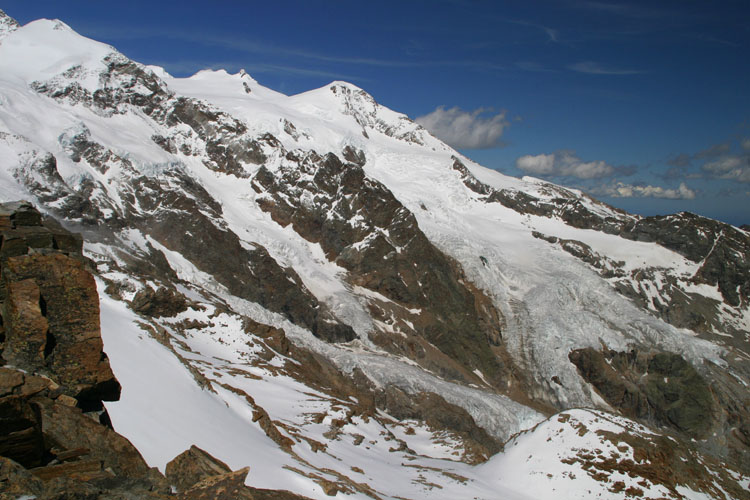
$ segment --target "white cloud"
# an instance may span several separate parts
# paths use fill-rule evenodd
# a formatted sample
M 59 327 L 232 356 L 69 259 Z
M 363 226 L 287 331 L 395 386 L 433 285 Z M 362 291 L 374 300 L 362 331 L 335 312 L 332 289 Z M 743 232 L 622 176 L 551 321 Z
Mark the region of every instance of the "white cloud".
M 559 151 L 552 154 L 526 155 L 521 157 L 516 160 L 516 166 L 521 170 L 532 175 L 543 176 L 563 176 L 574 177 L 582 179 L 590 179 L 606 177 L 614 174 L 617 169 L 603 161 L 584 162 L 577 157 L 573 151 Z
M 696 196 L 696 192 L 683 183 L 680 183 L 679 187 L 675 189 L 666 189 L 660 186 L 644 185 L 636 185 L 616 182 L 610 185 L 601 186 L 593 190 L 592 193 L 600 196 L 606 196 L 622 198 L 648 197 L 670 199 L 694 199 Z
M 745 154 L 738 156 L 727 156 L 707 163 L 703 165 L 702 169 L 712 175 L 722 179 L 732 179 L 741 182 L 750 182 L 750 155 Z M 743 141 L 743 148 L 745 146 Z
M 749 151 L 750 151 L 750 138 L 746 138 L 741 141 L 741 145 L 744 150 Z
M 429 114 L 419 117 L 415 121 L 424 127 L 434 135 L 448 144 L 458 149 L 483 149 L 495 147 L 501 144 L 500 139 L 505 129 L 509 124 L 504 111 L 491 115 L 485 115 L 489 110 L 483 107 L 472 112 L 464 111 L 457 107 L 447 109 L 442 105 Z

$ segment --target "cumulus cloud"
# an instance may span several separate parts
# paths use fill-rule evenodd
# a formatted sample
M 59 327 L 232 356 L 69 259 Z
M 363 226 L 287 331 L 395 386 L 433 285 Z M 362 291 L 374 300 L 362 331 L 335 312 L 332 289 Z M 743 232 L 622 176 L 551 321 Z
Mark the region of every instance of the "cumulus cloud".
M 750 154 L 744 154 L 746 155 L 726 156 L 707 163 L 703 165 L 702 169 L 710 175 L 718 178 L 735 180 L 739 182 L 750 182 Z
M 731 142 L 719 143 L 693 154 L 683 153 L 668 159 L 666 163 L 672 167 L 666 171 L 663 177 L 667 179 L 692 178 L 709 178 L 732 179 L 741 182 L 750 182 L 750 137 L 739 140 L 740 153 L 734 153 Z M 691 171 L 689 167 L 698 162 L 703 164 L 698 172 Z
M 516 167 L 525 172 L 534 175 L 543 177 L 548 176 L 560 176 L 573 177 L 581 179 L 590 179 L 606 177 L 614 175 L 617 169 L 603 161 L 584 162 L 571 151 L 559 151 L 551 154 L 527 155 L 521 157 L 516 160 Z
M 664 188 L 660 186 L 628 184 L 620 182 L 616 182 L 609 185 L 601 186 L 593 190 L 594 194 L 601 196 L 606 196 L 622 198 L 648 197 L 670 199 L 694 199 L 697 193 L 682 182 L 677 189 Z
M 437 137 L 453 147 L 460 149 L 485 149 L 495 147 L 501 144 L 501 137 L 508 124 L 505 111 L 492 114 L 492 110 L 484 107 L 471 112 L 455 107 L 447 109 L 442 105 L 429 114 L 419 117 L 414 120 Z

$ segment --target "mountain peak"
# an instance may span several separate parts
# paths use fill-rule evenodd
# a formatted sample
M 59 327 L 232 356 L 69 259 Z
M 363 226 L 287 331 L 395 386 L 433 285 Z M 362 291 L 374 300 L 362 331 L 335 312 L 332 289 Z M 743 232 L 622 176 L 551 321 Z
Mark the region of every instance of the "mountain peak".
M 7 17 L 0 17 L 0 38 L 5 33 L 0 50 L 0 70 L 7 74 L 19 77 L 29 83 L 36 81 L 47 81 L 65 74 L 80 80 L 82 85 L 88 88 L 95 88 L 98 83 L 98 74 L 105 68 L 104 58 L 118 52 L 112 46 L 84 37 L 60 20 L 40 19 L 19 27 L 16 22 Z
M 352 84 L 352 83 L 341 80 L 334 80 L 327 86 L 332 92 L 336 93 L 338 89 L 347 89 L 351 91 L 355 91 L 360 92 L 364 94 L 369 95 L 366 91 L 356 85 Z
M 2 10 L 0 8 L 0 39 L 4 38 L 8 34 L 14 31 L 19 28 L 19 24 L 16 20 L 9 16 Z

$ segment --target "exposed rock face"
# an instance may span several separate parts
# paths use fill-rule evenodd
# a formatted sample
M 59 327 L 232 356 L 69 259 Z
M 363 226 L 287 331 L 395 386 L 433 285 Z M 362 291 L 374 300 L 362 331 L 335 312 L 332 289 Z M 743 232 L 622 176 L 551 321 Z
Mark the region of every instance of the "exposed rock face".
M 384 320 L 390 315 L 402 316 L 411 324 L 417 333 L 450 358 L 472 371 L 478 369 L 499 385 L 507 383 L 511 369 L 501 355 L 493 353 L 491 341 L 497 346 L 500 335 L 500 319 L 492 307 L 481 307 L 481 293 L 469 288 L 460 269 L 454 262 L 433 246 L 419 228 L 415 218 L 384 185 L 367 177 L 361 167 L 352 163 L 344 163 L 332 153 L 322 158 L 313 153 L 301 158 L 289 152 L 286 165 L 274 173 L 262 166 L 253 178 L 253 187 L 264 196 L 258 202 L 282 226 L 292 225 L 296 232 L 314 243 L 319 243 L 329 258 L 350 271 L 350 282 L 377 292 L 395 303 L 395 310 L 389 310 L 393 304 L 382 304 Z M 461 379 L 465 377 L 444 362 L 437 362 L 429 368 L 441 370 L 444 376 Z M 419 359 L 425 357 L 416 355 L 417 349 L 405 347 L 406 354 Z M 373 305 L 371 312 L 377 317 L 378 305 Z M 409 311 L 419 310 L 418 315 Z
M 143 289 L 136 293 L 131 304 L 132 309 L 137 312 L 150 316 L 166 316 L 171 317 L 188 309 L 186 298 L 175 291 L 162 286 L 155 291 L 149 287 Z
M 94 459 L 100 461 L 104 469 L 109 468 L 117 475 L 129 475 L 134 477 L 148 473 L 149 469 L 140 454 L 130 442 L 111 429 L 83 413 L 80 409 L 62 404 L 58 401 L 38 400 L 42 416 L 42 428 L 47 440 L 47 446 L 65 450 L 83 449 L 88 451 L 84 455 L 86 459 Z
M 261 245 L 247 250 L 222 220 L 221 206 L 195 181 L 176 165 L 160 166 L 160 177 L 144 175 L 127 159 L 93 140 L 84 124 L 59 137 L 61 145 L 72 161 L 89 164 L 98 171 L 105 172 L 115 165 L 131 178 L 120 194 L 121 203 L 115 203 L 109 198 L 107 187 L 92 179 L 86 189 L 68 187 L 59 174 L 54 156 L 40 157 L 18 173 L 19 178 L 46 203 L 55 202 L 56 214 L 88 225 L 105 219 L 110 228 L 136 227 L 164 246 L 181 254 L 236 295 L 283 314 L 292 321 L 312 331 L 317 336 L 330 341 L 347 341 L 356 338 L 353 329 L 339 322 L 304 286 L 294 271 L 280 266 Z M 278 147 L 278 142 L 270 133 L 258 139 L 252 137 L 242 122 L 198 100 L 175 96 L 153 72 L 114 52 L 106 58 L 107 69 L 99 76 L 103 86 L 93 93 L 81 88 L 74 73 L 46 82 L 35 82 L 35 90 L 56 99 L 89 106 L 97 113 L 122 114 L 135 106 L 158 123 L 175 131 L 170 137 L 158 136 L 154 139 L 161 147 L 190 156 L 201 155 L 207 168 L 223 174 L 247 177 L 245 165 L 255 165 L 265 161 L 264 146 Z M 222 248 L 221 252 L 207 252 L 206 248 Z
M 343 113 L 352 116 L 362 128 L 362 135 L 368 139 L 367 129 L 371 129 L 392 137 L 414 144 L 423 144 L 423 134 L 427 133 L 421 126 L 414 123 L 406 115 L 399 115 L 397 123 L 389 123 L 380 116 L 380 106 L 370 94 L 354 85 L 337 82 L 327 89 L 338 98 Z
M 0 9 L 0 40 L 7 34 L 18 29 L 19 25 L 17 21 L 9 16 L 4 12 Z
M 639 241 L 653 241 L 682 255 L 694 262 L 703 262 L 694 278 L 697 283 L 704 283 L 717 286 L 728 305 L 737 306 L 750 300 L 750 237 L 728 224 L 685 212 L 675 215 L 648 217 L 626 225 L 621 232 L 622 237 Z
M 44 440 L 42 435 L 41 418 L 38 409 L 31 405 L 25 397 L 19 396 L 8 396 L 0 398 L 0 455 L 12 459 L 26 467 L 34 467 L 42 464 L 44 452 Z
M 178 500 L 256 500 L 250 489 L 244 485 L 244 481 L 249 471 L 249 466 L 237 471 L 208 477 L 202 480 L 178 496 Z
M 252 249 L 244 249 L 237 236 L 230 231 L 217 227 L 214 222 L 201 214 L 190 211 L 167 211 L 148 222 L 150 232 L 154 238 L 168 248 L 179 252 L 228 288 L 230 292 L 238 296 L 261 304 L 276 312 L 282 313 L 295 323 L 308 328 L 316 335 L 329 341 L 349 341 L 356 336 L 350 327 L 338 323 L 307 289 L 293 269 L 283 268 L 271 257 L 266 249 L 259 245 Z M 221 248 L 220 252 L 207 252 L 206 248 Z
M 30 371 L 43 373 L 57 380 L 67 395 L 77 398 L 79 406 L 92 409 L 101 409 L 101 400 L 116 400 L 119 396 L 120 388 L 103 353 L 99 325 L 98 296 L 93 276 L 85 270 L 80 250 L 80 240 L 60 229 L 52 231 L 41 225 L 41 215 L 31 207 L 22 204 L 3 207 L 6 230 L 2 233 L 0 286 L 5 300 L 2 314 L 5 337 L 3 356 L 8 363 Z M 20 252 L 35 252 L 24 255 Z
M 178 252 L 227 288 L 231 293 L 285 315 L 292 321 L 311 330 L 315 335 L 330 341 L 348 341 L 355 337 L 353 330 L 340 322 L 306 289 L 293 269 L 281 267 L 260 244 L 247 249 L 222 220 L 222 208 L 202 186 L 178 167 L 165 167 L 158 178 L 144 175 L 126 159 L 94 142 L 84 128 L 71 131 L 62 144 L 73 161 L 90 163 L 96 170 L 105 170 L 115 165 L 133 177 L 120 195 L 123 202 L 121 207 L 109 200 L 104 186 L 92 184 L 90 191 L 80 192 L 70 189 L 58 174 L 56 159 L 50 155 L 28 165 L 29 173 L 21 178 L 35 192 L 46 193 L 40 198 L 57 206 L 56 214 L 88 226 L 104 219 L 110 229 L 137 228 L 170 250 Z M 209 118 L 222 120 L 223 115 L 204 116 L 206 107 L 196 103 L 191 109 L 203 118 L 182 116 L 196 127 L 209 127 Z M 244 126 L 230 123 L 227 128 L 239 134 Z M 138 260 L 133 264 L 143 267 L 148 258 Z M 218 165 L 215 160 L 212 168 L 224 171 Z M 231 160 L 235 153 L 225 152 Z M 222 251 L 205 251 L 218 247 Z M 170 107 L 160 111 L 167 114 Z M 276 141 L 270 136 L 267 141 Z
M 471 441 L 474 445 L 473 454 L 477 455 L 480 462 L 482 457 L 486 458 L 502 450 L 502 445 L 487 434 L 464 409 L 448 403 L 445 399 L 435 393 L 421 393 L 411 396 L 392 386 L 388 386 L 383 391 L 376 394 L 375 403 L 378 408 L 383 408 L 391 415 L 399 419 L 412 419 L 423 420 L 429 425 L 438 428 L 450 429 L 463 437 L 465 441 Z
M 44 490 L 44 486 L 41 480 L 32 475 L 25 467 L 13 460 L 4 456 L 0 456 L 0 497 L 13 499 L 20 498 L 26 495 L 40 496 Z
M 3 314 L 3 322 L 6 332 L 5 357 L 10 363 L 39 369 L 44 366 L 45 354 L 48 354 L 47 344 L 49 332 L 49 325 L 46 317 L 42 315 L 40 304 L 41 295 L 38 287 L 32 278 L 13 283 L 9 283 L 6 287 L 6 299 Z M 50 337 L 50 348 L 55 346 Z
M 233 472 L 228 466 L 205 451 L 194 445 L 166 465 L 166 477 L 179 491 L 178 499 L 183 500 L 232 500 L 236 499 L 259 500 L 306 500 L 302 497 L 285 491 L 259 489 L 246 486 L 244 482 L 250 469 L 246 467 Z
M 194 445 L 168 463 L 165 470 L 166 476 L 180 491 L 186 490 L 207 477 L 229 473 L 232 470 L 224 463 L 215 458 L 203 450 Z
M 573 351 L 568 355 L 583 377 L 595 387 L 608 403 L 622 411 L 626 416 L 660 426 L 667 426 L 697 439 L 703 439 L 717 422 L 717 406 L 708 385 L 692 366 L 679 355 L 671 353 L 645 354 L 634 350 L 630 352 L 599 351 L 587 348 Z
M 119 385 L 115 379 L 106 356 L 102 356 L 102 344 L 99 327 L 98 295 L 93 277 L 83 267 L 81 262 L 63 254 L 10 257 L 3 265 L 2 280 L 8 291 L 4 320 L 6 327 L 6 344 L 4 356 L 10 363 L 47 373 L 68 389 L 69 395 L 77 398 L 82 407 L 101 408 L 101 400 L 116 400 L 119 396 Z

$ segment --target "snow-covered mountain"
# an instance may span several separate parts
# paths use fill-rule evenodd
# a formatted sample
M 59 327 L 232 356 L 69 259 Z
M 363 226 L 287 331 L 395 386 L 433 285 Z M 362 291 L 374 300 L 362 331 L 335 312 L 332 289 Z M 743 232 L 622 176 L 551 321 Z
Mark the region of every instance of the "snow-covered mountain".
M 342 81 L 292 97 L 264 88 L 244 72 L 204 71 L 185 79 L 133 62 L 110 46 L 84 38 L 60 21 L 39 20 L 21 27 L 0 11 L 0 202 L 25 199 L 85 238 L 84 254 L 96 264 L 104 348 L 123 391 L 119 401 L 106 404 L 114 429 L 132 442 L 151 466 L 161 468 L 194 443 L 234 469 L 250 466 L 246 484 L 318 498 L 691 498 L 748 498 L 750 485 L 750 232 L 688 213 L 645 218 L 614 209 L 581 193 L 532 178 L 515 179 L 480 166 L 447 146 L 406 116 L 383 107 L 363 90 Z

